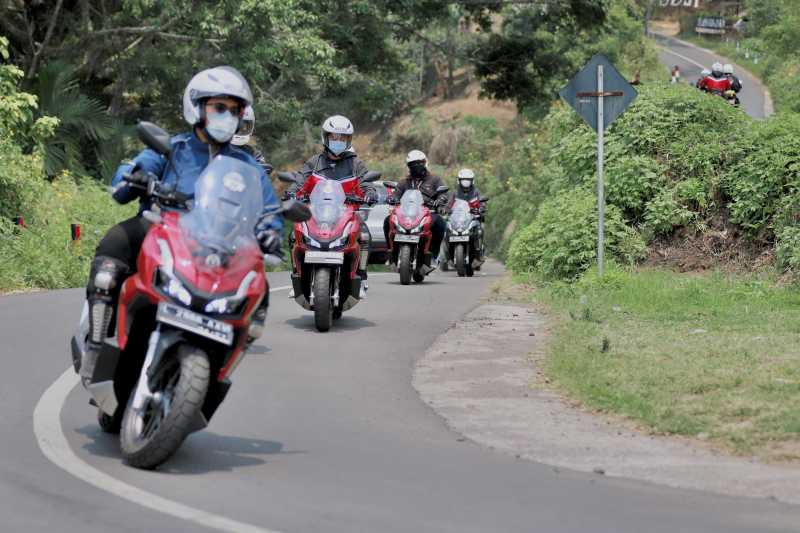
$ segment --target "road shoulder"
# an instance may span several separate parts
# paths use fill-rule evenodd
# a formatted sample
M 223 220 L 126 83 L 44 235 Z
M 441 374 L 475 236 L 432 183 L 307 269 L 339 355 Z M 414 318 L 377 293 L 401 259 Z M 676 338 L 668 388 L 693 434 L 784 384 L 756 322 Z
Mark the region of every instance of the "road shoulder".
M 627 421 L 586 411 L 566 400 L 548 384 L 540 369 L 547 345 L 549 322 L 545 312 L 534 307 L 509 303 L 485 303 L 475 309 L 441 335 L 415 366 L 413 384 L 423 400 L 444 419 L 450 428 L 478 444 L 526 459 L 568 469 L 646 481 L 673 487 L 703 490 L 727 495 L 772 499 L 800 505 L 800 468 L 764 464 L 739 458 L 727 457 L 687 440 L 645 434 Z

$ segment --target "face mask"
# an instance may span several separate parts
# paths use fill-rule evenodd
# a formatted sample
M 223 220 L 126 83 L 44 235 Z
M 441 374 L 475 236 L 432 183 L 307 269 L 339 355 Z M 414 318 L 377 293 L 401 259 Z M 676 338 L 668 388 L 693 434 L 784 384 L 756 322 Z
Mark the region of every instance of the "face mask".
M 460 184 L 462 188 L 468 189 L 471 188 L 472 184 L 472 181 L 470 180 L 460 180 Z
M 421 164 L 411 164 L 409 168 L 410 175 L 414 178 L 418 179 L 423 178 L 427 175 L 427 170 L 425 166 Z
M 224 112 L 226 113 L 209 115 L 207 119 L 206 131 L 213 140 L 219 143 L 225 143 L 229 142 L 238 129 L 239 123 L 239 119 L 228 112 Z
M 335 155 L 339 155 L 347 149 L 347 142 L 338 140 L 333 140 L 328 142 L 328 150 Z

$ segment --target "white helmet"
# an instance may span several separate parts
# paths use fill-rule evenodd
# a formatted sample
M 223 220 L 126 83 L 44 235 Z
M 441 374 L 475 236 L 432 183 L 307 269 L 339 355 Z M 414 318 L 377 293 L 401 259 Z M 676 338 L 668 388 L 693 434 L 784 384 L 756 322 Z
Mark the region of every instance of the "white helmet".
M 420 150 L 412 150 L 407 154 L 406 165 L 416 161 L 423 161 L 427 164 L 427 158 L 424 152 Z
M 711 67 L 712 73 L 721 73 L 723 69 L 723 65 L 719 62 L 715 62 Z
M 205 120 L 205 114 L 199 102 L 212 97 L 231 97 L 242 101 L 242 108 L 253 104 L 253 96 L 248 83 L 238 70 L 227 65 L 204 70 L 195 75 L 186 86 L 183 97 L 183 111 L 184 119 L 193 127 Z
M 255 118 L 253 107 L 248 105 L 245 109 L 241 118 L 240 126 L 236 133 L 231 140 L 231 144 L 238 146 L 242 146 L 247 145 L 254 130 Z
M 324 147 L 331 153 L 337 156 L 344 152 L 350 148 L 354 131 L 353 125 L 349 119 L 340 115 L 337 115 L 326 118 L 322 126 L 321 140 Z M 347 136 L 346 141 L 329 141 L 330 134 L 337 134 Z
M 701 71 L 701 76 L 707 76 L 711 75 L 711 71 L 709 69 L 705 68 Z
M 464 168 L 459 171 L 458 176 L 458 181 L 460 186 L 465 189 L 470 189 L 473 185 L 475 179 L 475 175 L 472 169 Z
M 733 64 L 725 64 L 723 67 L 723 73 L 728 74 L 734 74 Z

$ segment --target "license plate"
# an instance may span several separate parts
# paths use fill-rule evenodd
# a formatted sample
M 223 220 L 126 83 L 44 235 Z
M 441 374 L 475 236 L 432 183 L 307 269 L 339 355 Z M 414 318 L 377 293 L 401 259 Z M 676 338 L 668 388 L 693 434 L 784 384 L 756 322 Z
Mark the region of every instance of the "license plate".
M 343 264 L 344 255 L 343 252 L 310 251 L 307 251 L 304 260 L 305 263 L 320 264 L 334 264 L 339 265 Z
M 395 242 L 408 243 L 418 243 L 420 238 L 419 235 L 409 235 L 397 234 L 395 237 Z
M 449 238 L 449 242 L 467 242 L 470 240 L 470 236 L 450 236 Z
M 178 328 L 230 346 L 233 342 L 234 333 L 233 328 L 230 324 L 217 320 L 167 302 L 160 302 L 158 306 L 156 319 L 161 322 Z

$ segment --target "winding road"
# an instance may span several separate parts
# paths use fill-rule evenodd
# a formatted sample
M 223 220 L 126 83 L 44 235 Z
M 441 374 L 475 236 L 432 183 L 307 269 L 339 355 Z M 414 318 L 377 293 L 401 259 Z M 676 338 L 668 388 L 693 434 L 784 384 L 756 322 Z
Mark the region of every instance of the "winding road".
M 394 273 L 373 274 L 369 299 L 355 308 L 328 334 L 314 332 L 312 316 L 286 297 L 287 274 L 270 274 L 273 293 L 267 332 L 234 375 L 234 387 L 207 430 L 190 436 L 176 455 L 157 472 L 139 471 L 121 464 L 117 439 L 99 431 L 85 394 L 68 368 L 67 342 L 82 301 L 81 289 L 0 297 L 3 372 L 0 381 L 0 427 L 3 452 L 0 459 L 0 531 L 95 532 L 122 531 L 439 532 L 735 532 L 798 531 L 800 508 L 767 500 L 739 499 L 557 469 L 482 448 L 455 433 L 419 399 L 411 384 L 412 365 L 438 335 L 480 302 L 503 271 L 495 262 L 472 280 L 438 272 L 420 286 L 401 287 Z
M 670 69 L 677 64 L 681 73 L 682 81 L 694 84 L 700 77 L 702 68 L 710 68 L 713 63 L 718 61 L 725 62 L 720 56 L 676 38 L 657 33 L 653 35 L 659 48 L 659 61 Z M 772 114 L 772 103 L 762 83 L 748 72 L 734 64 L 736 74 L 742 82 L 743 88 L 739 95 L 742 109 L 753 118 L 762 119 Z

